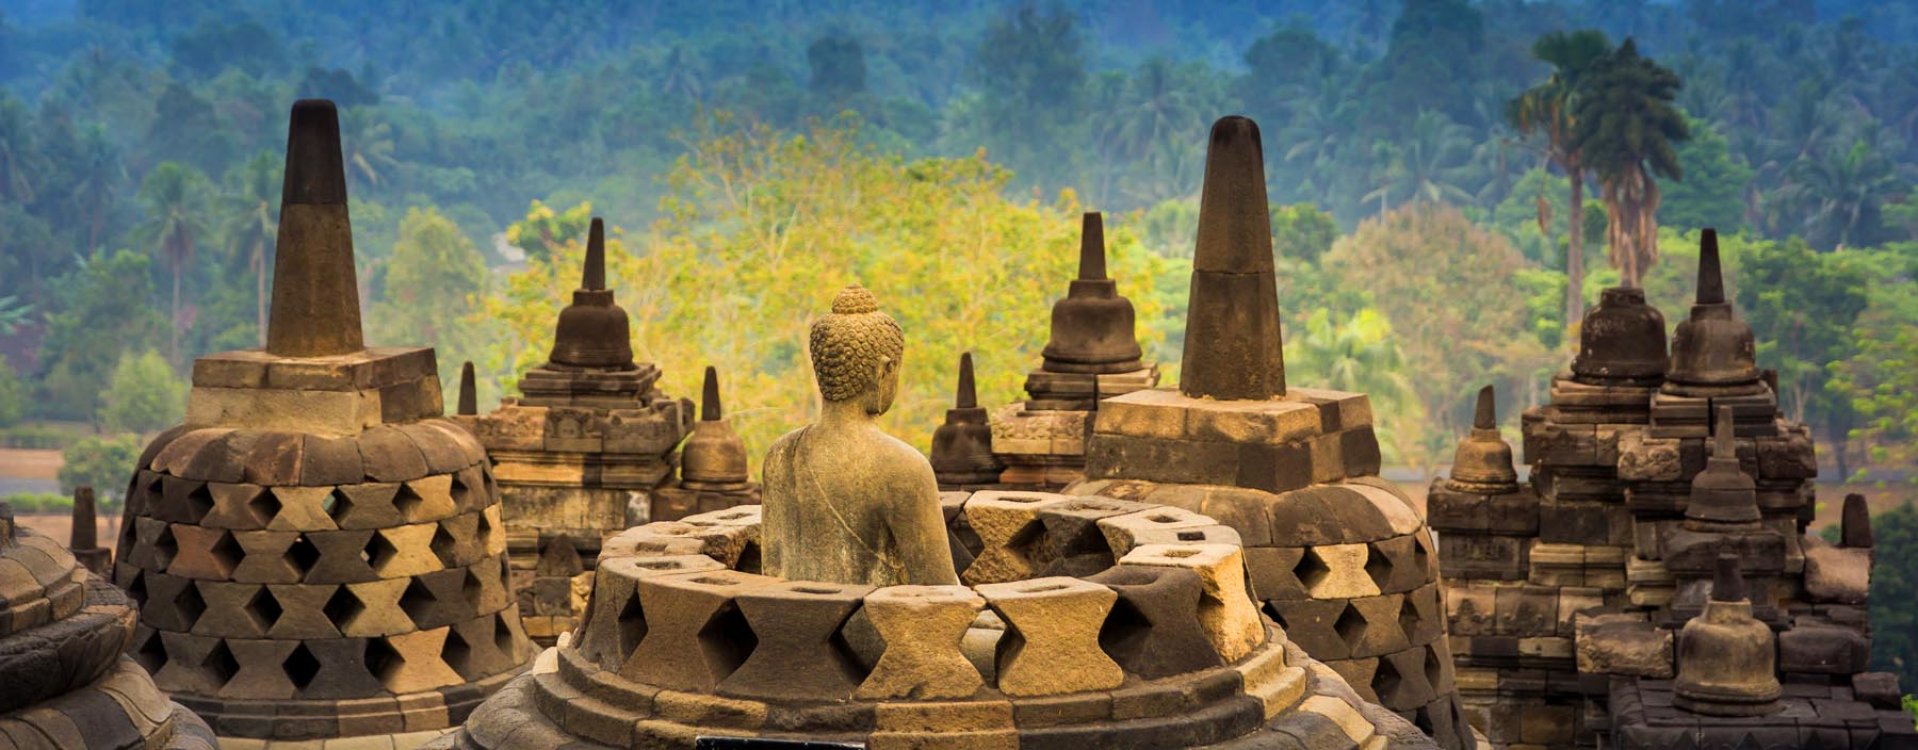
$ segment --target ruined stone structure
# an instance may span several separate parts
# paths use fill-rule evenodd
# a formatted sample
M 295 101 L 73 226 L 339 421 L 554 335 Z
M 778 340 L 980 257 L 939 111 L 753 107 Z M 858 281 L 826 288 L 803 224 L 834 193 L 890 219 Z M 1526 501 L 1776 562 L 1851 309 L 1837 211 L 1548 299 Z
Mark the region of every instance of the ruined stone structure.
M 1024 386 L 1031 399 L 994 410 L 990 417 L 992 449 L 1005 467 L 998 480 L 1008 488 L 1055 489 L 1083 478 L 1087 437 L 1099 400 L 1157 386 L 1159 374 L 1156 364 L 1145 362 L 1135 334 L 1135 313 L 1130 301 L 1118 294 L 1116 281 L 1107 276 L 1102 214 L 1093 211 L 1083 216 L 1078 278 L 1070 283 L 1068 295 L 1054 304 L 1051 320 L 1051 338 L 1042 352 L 1042 365 L 1030 373 Z
M 313 746 L 322 738 L 380 737 L 379 746 L 412 747 L 458 723 L 485 697 L 519 670 L 531 653 L 509 590 L 501 509 L 485 450 L 467 431 L 440 416 L 443 411 L 433 349 L 364 347 L 337 114 L 331 102 L 306 100 L 292 107 L 267 346 L 206 356 L 195 362 L 185 424 L 162 433 L 142 453 L 131 481 L 114 578 L 139 606 L 139 627 L 129 649 L 161 687 L 209 722 L 226 747 Z
M 156 686 L 148 673 L 123 653 L 135 639 L 136 612 L 124 593 L 89 571 L 55 541 L 15 525 L 12 510 L 0 502 L 0 670 L 0 747 L 28 750 L 119 750 L 123 748 L 163 748 L 167 750 L 215 750 L 215 738 L 202 720 L 169 699 Z
M 1843 542 L 1835 548 L 1803 533 L 1815 510 L 1811 480 L 1818 469 L 1807 427 L 1781 418 L 1771 383 L 1755 364 L 1753 335 L 1724 295 L 1715 233 L 1703 234 L 1696 302 L 1666 353 L 1664 320 L 1637 289 L 1609 289 L 1584 320 L 1578 356 L 1553 385 L 1549 404 L 1526 411 L 1522 428 L 1531 483 L 1519 486 L 1485 399 L 1473 434 L 1461 444 L 1453 476 L 1434 483 L 1429 502 L 1430 520 L 1439 535 L 1461 694 L 1472 720 L 1496 747 L 1814 747 L 1897 748 L 1918 746 L 1910 717 L 1899 711 L 1895 677 L 1866 671 L 1870 635 L 1865 606 L 1870 562 L 1869 519 L 1861 499 L 1846 499 Z
M 1275 272 L 1258 127 L 1245 117 L 1221 119 L 1211 131 L 1179 389 L 1145 389 L 1101 401 L 1087 447 L 1086 480 L 1064 490 L 1069 494 L 1106 496 L 1179 508 L 1219 519 L 1242 545 L 1254 593 L 1294 643 L 1343 677 L 1360 696 L 1397 712 L 1452 750 L 1470 747 L 1473 739 L 1454 698 L 1453 671 L 1432 538 L 1418 511 L 1399 488 L 1379 477 L 1380 455 L 1366 395 L 1288 387 L 1282 358 Z M 1034 555 L 1023 539 L 1019 555 Z
M 656 387 L 661 371 L 652 363 L 635 363 L 631 348 L 629 319 L 606 284 L 603 222 L 596 217 L 591 223 L 581 284 L 560 314 L 549 361 L 529 371 L 519 382 L 520 396 L 504 398 L 493 413 L 457 416 L 489 451 L 504 504 L 508 546 L 516 563 L 512 575 L 529 635 L 546 646 L 574 623 L 585 591 L 574 597 L 575 579 L 594 568 L 602 539 L 627 527 L 652 520 L 670 520 L 696 512 L 697 494 L 663 495 L 658 491 L 672 483 L 678 460 L 678 446 L 692 426 L 693 412 L 689 401 L 667 397 Z M 462 387 L 461 404 L 469 403 Z

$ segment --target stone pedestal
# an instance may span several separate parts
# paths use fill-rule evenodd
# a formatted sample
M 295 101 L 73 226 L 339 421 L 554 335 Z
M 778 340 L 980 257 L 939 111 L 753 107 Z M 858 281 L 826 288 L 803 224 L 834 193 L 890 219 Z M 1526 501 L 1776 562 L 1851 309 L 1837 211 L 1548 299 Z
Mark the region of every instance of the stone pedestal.
M 1135 371 L 1115 374 L 1057 373 L 1042 369 L 1031 372 L 1026 383 L 1029 401 L 1007 405 L 993 411 L 990 417 L 994 455 L 1006 465 L 998 481 L 1003 488 L 1056 489 L 1084 478 L 1085 446 L 1095 414 L 1095 397 L 1107 398 L 1155 387 L 1160 380 L 1156 364 Z

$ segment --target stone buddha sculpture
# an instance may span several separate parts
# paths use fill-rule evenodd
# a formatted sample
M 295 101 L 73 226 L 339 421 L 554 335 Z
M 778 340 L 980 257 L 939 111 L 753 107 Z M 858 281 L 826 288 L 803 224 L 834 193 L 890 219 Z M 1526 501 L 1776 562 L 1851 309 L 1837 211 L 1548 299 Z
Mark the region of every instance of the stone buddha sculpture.
M 762 543 L 764 573 L 789 579 L 883 586 L 905 584 L 937 585 L 958 583 L 948 544 L 935 476 L 928 460 L 915 448 L 882 432 L 873 421 L 891 407 L 896 391 L 905 338 L 896 321 L 879 310 L 873 293 L 857 285 L 842 290 L 833 301 L 832 312 L 811 324 L 810 354 L 824 404 L 818 421 L 777 439 L 764 462 Z

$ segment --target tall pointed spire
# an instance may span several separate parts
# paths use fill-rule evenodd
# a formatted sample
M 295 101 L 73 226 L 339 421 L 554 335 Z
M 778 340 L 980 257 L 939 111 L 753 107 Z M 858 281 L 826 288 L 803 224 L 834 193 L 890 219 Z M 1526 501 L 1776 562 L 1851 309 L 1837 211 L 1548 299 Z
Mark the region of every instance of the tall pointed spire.
M 1187 396 L 1228 400 L 1277 398 L 1286 393 L 1274 260 L 1263 167 L 1263 151 L 1258 126 L 1247 117 L 1231 116 L 1220 119 L 1212 128 L 1205 172 L 1191 284 L 1180 390 Z
M 971 409 L 977 407 L 977 399 L 972 356 L 970 352 L 963 352 L 960 357 L 958 377 L 955 398 L 955 408 L 962 409 Z
M 705 368 L 702 392 L 701 413 L 701 421 L 708 422 L 720 421 L 723 417 L 723 413 L 716 368 L 710 365 Z
M 1106 279 L 1106 253 L 1103 229 L 1102 212 L 1085 212 L 1082 217 L 1082 231 L 1078 279 L 1082 281 L 1101 280 Z
M 1489 384 L 1482 387 L 1477 396 L 1473 428 L 1478 429 L 1496 429 L 1497 425 L 1496 407 L 1494 387 Z
M 74 489 L 71 518 L 72 524 L 69 546 L 69 550 L 90 550 L 98 547 L 96 501 L 94 489 L 90 486 L 79 486 Z
M 286 357 L 316 357 L 348 354 L 364 350 L 364 343 L 337 111 L 332 101 L 304 99 L 295 103 L 291 111 L 266 352 Z
M 1697 286 L 1695 294 L 1695 304 L 1701 305 L 1720 304 L 1726 302 L 1722 273 L 1718 241 L 1715 229 L 1707 228 L 1701 234 L 1700 258 L 1697 273 Z
M 583 267 L 581 289 L 588 290 L 602 290 L 606 289 L 605 274 L 604 234 L 603 220 L 597 216 L 591 220 Z
M 477 415 L 477 395 L 475 369 L 473 364 L 470 360 L 463 363 L 460 378 L 456 414 L 470 416 Z

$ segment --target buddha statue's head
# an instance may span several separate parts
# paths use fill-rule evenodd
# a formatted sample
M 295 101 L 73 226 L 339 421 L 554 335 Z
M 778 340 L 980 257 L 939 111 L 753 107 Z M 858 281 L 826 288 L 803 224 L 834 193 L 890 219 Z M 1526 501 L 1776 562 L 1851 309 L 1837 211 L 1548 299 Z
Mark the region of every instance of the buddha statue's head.
M 810 328 L 810 354 L 821 394 L 827 403 L 857 402 L 867 415 L 881 415 L 890 408 L 897 392 L 899 367 L 903 353 L 903 333 L 896 320 L 879 310 L 875 296 L 861 285 L 845 287 L 834 299 L 831 313 L 816 320 Z

